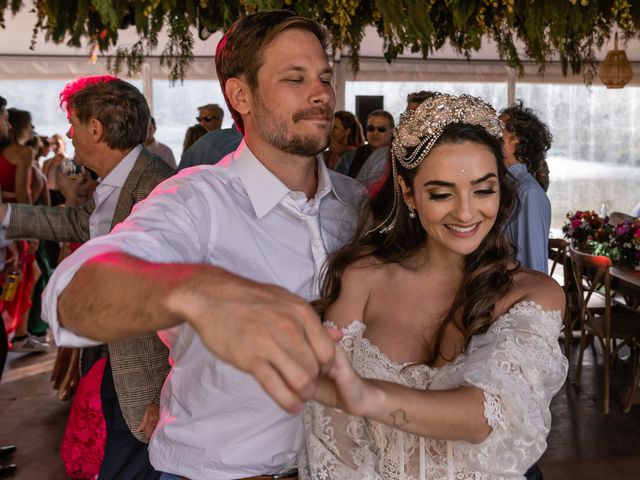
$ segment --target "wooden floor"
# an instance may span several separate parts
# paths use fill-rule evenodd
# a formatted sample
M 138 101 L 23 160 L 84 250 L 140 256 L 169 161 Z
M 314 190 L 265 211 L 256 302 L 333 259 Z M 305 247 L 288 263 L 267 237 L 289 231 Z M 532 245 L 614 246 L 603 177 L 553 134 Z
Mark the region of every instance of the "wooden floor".
M 614 373 L 611 413 L 606 418 L 602 413 L 601 369 L 593 364 L 593 355 L 589 350 L 585 360 L 582 387 L 578 390 L 568 382 L 552 402 L 553 424 L 548 441 L 549 447 L 539 463 L 546 480 L 640 480 L 640 404 L 628 414 L 621 413 L 619 397 L 628 378 L 628 367 L 623 366 Z M 12 478 L 23 480 L 58 480 L 67 478 L 59 454 L 59 446 L 71 402 L 63 402 L 56 399 L 49 380 L 54 353 L 29 356 L 10 354 L 0 388 L 0 445 L 14 443 L 19 448 L 11 461 L 18 465 L 18 474 Z M 576 362 L 573 358 L 570 377 L 572 379 Z

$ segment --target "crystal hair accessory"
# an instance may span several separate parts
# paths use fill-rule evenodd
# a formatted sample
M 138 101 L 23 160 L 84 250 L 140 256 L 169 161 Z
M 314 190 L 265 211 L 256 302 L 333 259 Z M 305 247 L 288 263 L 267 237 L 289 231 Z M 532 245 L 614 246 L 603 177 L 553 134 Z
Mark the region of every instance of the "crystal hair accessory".
M 502 137 L 503 124 L 492 106 L 479 98 L 464 94 L 459 96 L 447 94 L 437 94 L 423 102 L 414 110 L 409 110 L 402 114 L 400 122 L 394 133 L 394 138 L 391 148 L 392 171 L 394 186 L 394 202 L 393 207 L 383 222 L 365 234 L 365 236 L 375 231 L 382 233 L 389 233 L 395 226 L 399 209 L 401 194 L 398 182 L 397 163 L 410 170 L 417 168 L 428 155 L 448 125 L 455 123 L 462 123 L 480 126 L 486 129 L 488 133 L 498 138 Z M 461 171 L 461 175 L 467 174 Z
M 479 98 L 467 95 L 454 96 L 447 94 L 437 94 L 419 105 L 415 110 L 406 112 L 402 117 L 399 125 L 396 130 L 391 149 L 393 157 L 405 168 L 413 169 L 420 165 L 449 124 L 456 123 L 462 123 L 482 126 L 492 135 L 498 137 L 502 136 L 503 125 L 493 107 Z

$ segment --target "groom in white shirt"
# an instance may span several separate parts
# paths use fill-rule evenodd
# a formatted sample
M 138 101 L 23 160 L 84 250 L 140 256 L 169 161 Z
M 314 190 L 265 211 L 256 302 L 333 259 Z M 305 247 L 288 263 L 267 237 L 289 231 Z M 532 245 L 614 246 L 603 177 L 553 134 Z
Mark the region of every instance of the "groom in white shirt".
M 282 10 L 248 15 L 235 22 L 221 41 L 216 52 L 216 68 L 227 103 L 245 138 L 236 151 L 214 166 L 201 166 L 186 170 L 160 185 L 112 234 L 88 242 L 58 268 L 44 295 L 44 308 L 59 345 L 90 345 L 92 341 L 112 341 L 144 332 L 165 329 L 159 333 L 170 349 L 172 369 L 161 394 L 160 418 L 149 448 L 152 465 L 170 479 L 295 478 L 296 455 L 302 440 L 301 403 L 311 396 L 315 377 L 331 366 L 336 346 L 306 301 L 317 298 L 320 272 L 327 255 L 349 240 L 355 229 L 356 207 L 363 190 L 350 178 L 331 172 L 315 156 L 329 144 L 335 99 L 326 53 L 327 39 L 320 25 Z

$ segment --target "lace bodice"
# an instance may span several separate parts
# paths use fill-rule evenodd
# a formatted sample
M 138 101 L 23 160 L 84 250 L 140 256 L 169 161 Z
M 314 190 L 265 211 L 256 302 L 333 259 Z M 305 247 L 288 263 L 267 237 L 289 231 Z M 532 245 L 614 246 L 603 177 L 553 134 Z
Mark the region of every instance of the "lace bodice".
M 300 457 L 300 479 L 329 480 L 420 480 L 424 479 L 477 480 L 522 479 L 525 471 L 544 453 L 551 422 L 549 406 L 552 398 L 564 382 L 569 364 L 561 352 L 557 340 L 561 325 L 561 313 L 544 311 L 539 305 L 529 302 L 520 302 L 496 320 L 485 334 L 474 336 L 463 354 L 444 367 L 434 368 L 425 365 L 395 362 L 363 336 L 367 327 L 360 321 L 354 321 L 344 329 L 341 344 L 355 369 L 362 377 L 389 381 L 417 389 L 443 390 L 471 384 L 485 392 L 484 414 L 493 431 L 482 443 L 476 444 L 460 441 L 445 441 L 419 437 L 369 419 L 347 415 L 342 411 L 311 402 L 305 406 L 304 419 L 306 443 Z

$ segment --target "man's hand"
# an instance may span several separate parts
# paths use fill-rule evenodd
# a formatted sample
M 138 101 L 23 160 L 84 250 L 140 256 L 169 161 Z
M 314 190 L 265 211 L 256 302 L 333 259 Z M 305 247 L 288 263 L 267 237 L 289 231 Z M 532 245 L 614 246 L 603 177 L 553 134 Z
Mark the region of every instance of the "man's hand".
M 200 336 L 204 345 L 223 360 L 255 377 L 269 395 L 283 408 L 292 413 L 299 413 L 303 401 L 311 398 L 315 387 L 315 381 L 321 373 L 328 372 L 333 363 L 336 347 L 331 337 L 323 327 L 319 318 L 307 302 L 284 289 L 276 286 L 257 283 L 217 269 L 214 277 L 195 275 L 168 296 L 166 305 L 172 313 L 189 322 Z
M 11 254 L 7 260 L 14 267 L 12 268 L 18 269 L 19 265 L 20 257 L 20 253 L 19 248 L 17 242 L 12 242 L 12 243 L 8 245 L 7 249 Z
M 56 179 L 57 185 L 60 191 L 65 198 L 65 203 L 70 206 L 76 206 L 78 203 L 78 189 L 80 185 L 80 176 L 73 176 L 65 175 L 59 167 L 56 171 Z
M 3 221 L 7 213 L 8 208 L 8 204 L 4 203 L 1 202 L 1 199 L 0 202 L 0 223 Z
M 41 242 L 38 240 L 29 240 L 28 243 L 27 254 L 30 255 L 34 255 L 37 251 Z
M 152 402 L 147 405 L 141 422 L 137 429 L 138 432 L 143 432 L 146 439 L 149 441 L 154 430 L 159 420 L 159 406 L 156 402 Z
M 317 381 L 313 396 L 313 400 L 328 406 L 340 409 L 350 414 L 360 416 L 368 416 L 370 411 L 374 411 L 373 402 L 376 397 L 368 380 L 363 379 L 355 372 L 342 348 L 337 347 L 335 362 L 331 369 L 325 374 L 320 376 Z

